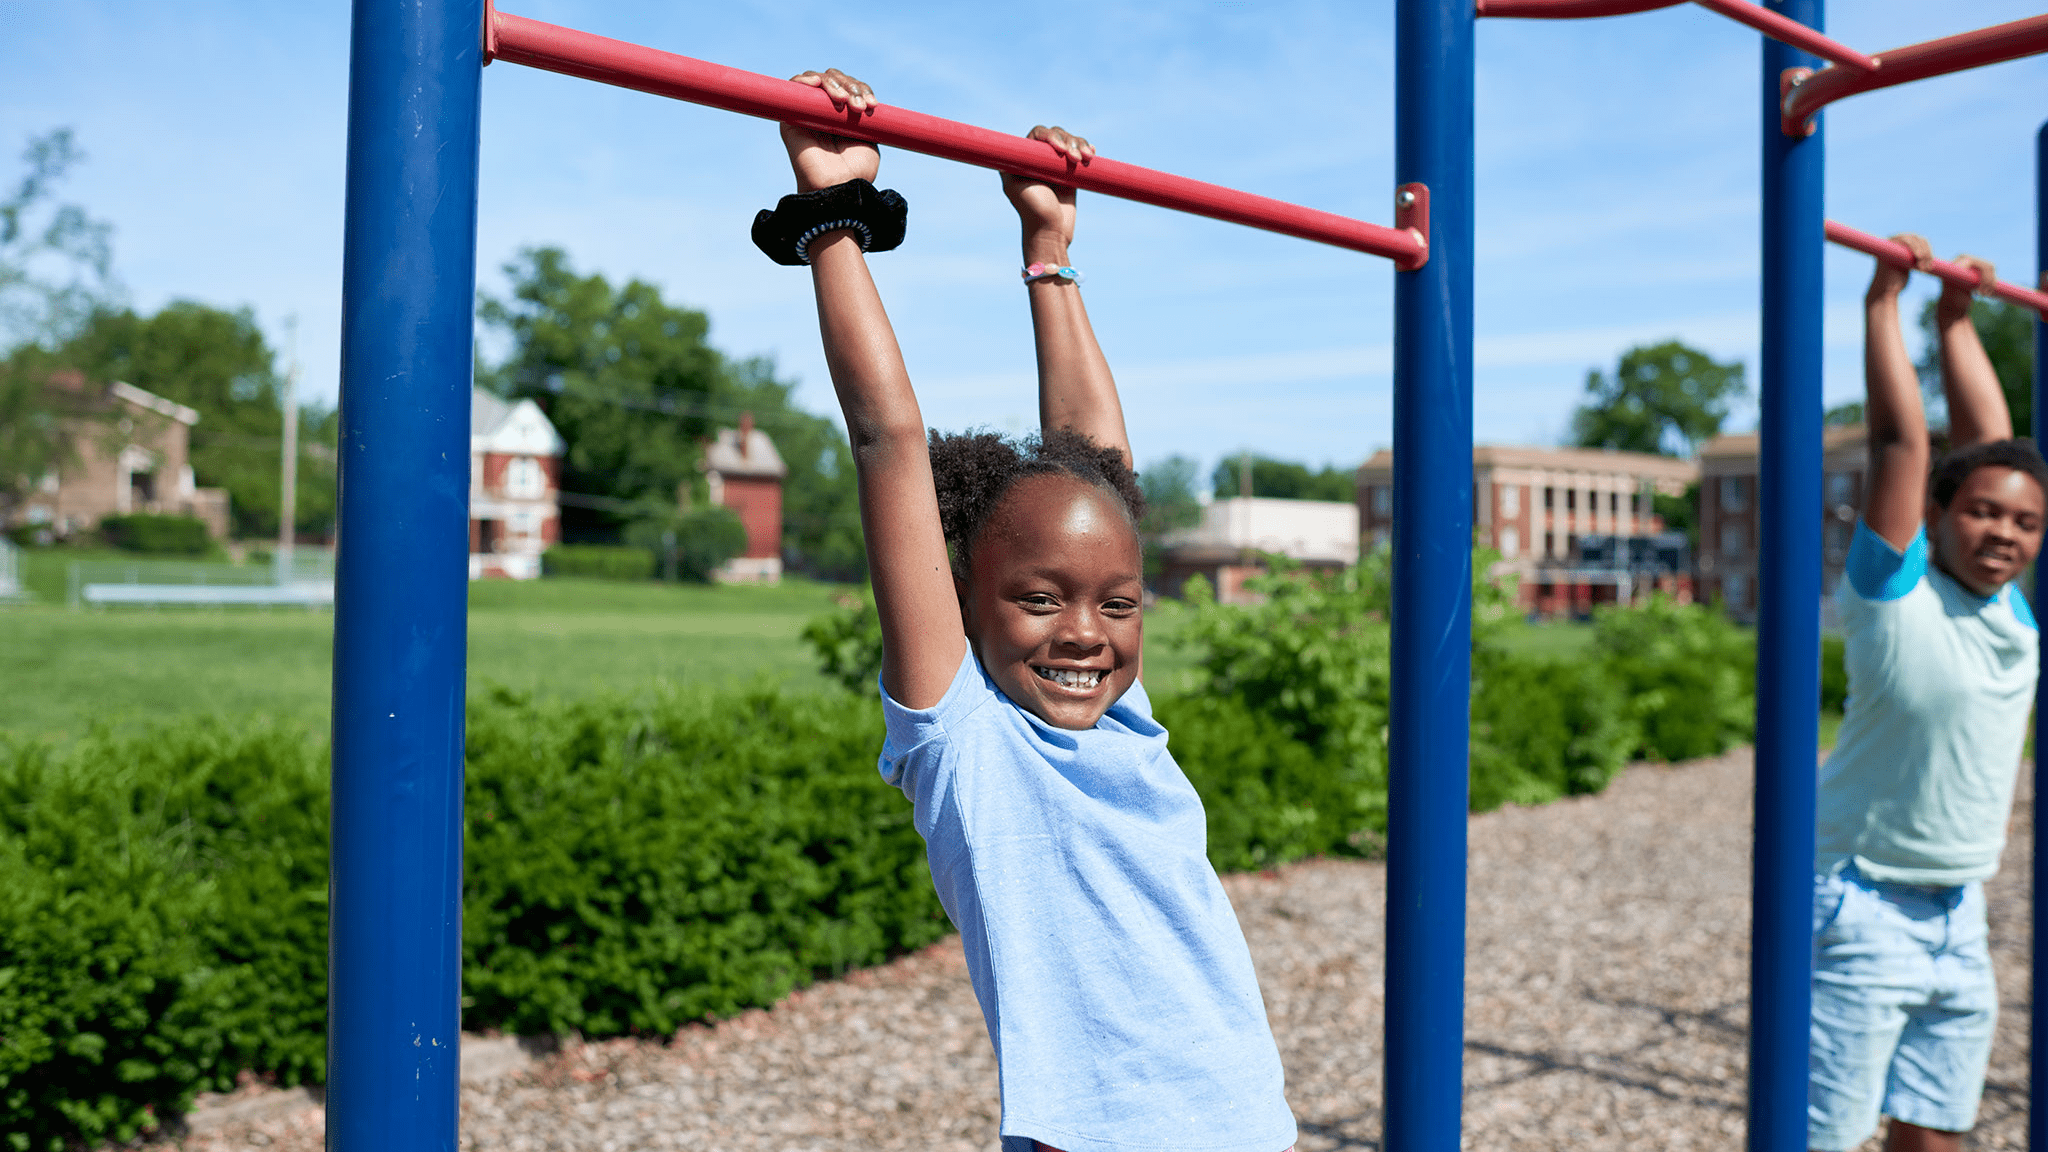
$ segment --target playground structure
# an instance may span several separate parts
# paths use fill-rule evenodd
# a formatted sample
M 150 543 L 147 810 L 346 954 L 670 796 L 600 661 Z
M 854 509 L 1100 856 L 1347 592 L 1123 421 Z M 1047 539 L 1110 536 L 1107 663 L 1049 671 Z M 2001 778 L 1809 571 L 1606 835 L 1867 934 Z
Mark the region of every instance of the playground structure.
M 432 0 L 404 6 L 357 0 L 351 54 L 342 331 L 341 494 L 334 679 L 328 1143 L 343 1152 L 455 1148 L 459 1065 L 460 898 L 470 383 L 482 67 L 492 58 L 1042 179 L 1387 257 L 1395 263 L 1394 586 L 1387 924 L 1384 1148 L 1454 1150 L 1460 1144 L 1469 682 L 1472 395 L 1474 24 L 1477 17 L 1584 18 L 1665 8 L 1678 0 L 1478 0 L 1397 0 L 1394 226 L 1379 226 L 1106 159 L 1074 167 L 1043 144 L 891 107 L 840 113 L 820 90 L 504 14 L 484 0 Z M 1783 0 L 1768 9 L 1736 0 L 1695 0 L 1762 32 L 1762 451 L 1749 1147 L 1786 1152 L 1804 1148 L 1822 543 L 1810 517 L 1821 504 L 1821 246 L 1828 239 L 1895 263 L 1910 263 L 1904 247 L 1822 220 L 1823 106 L 1855 93 L 2048 51 L 2048 15 L 1867 57 L 1822 35 L 1822 0 Z M 2048 268 L 2048 130 L 2038 139 L 2043 219 L 2040 259 Z M 2048 1079 L 2048 1020 L 2035 1014 L 2032 1084 Z M 1985 289 L 2039 311 L 2048 308 L 2043 292 L 2003 283 Z M 2029 1118 L 2032 1146 L 2048 1150 L 2048 1115 L 2037 1105 Z M 1977 287 L 1974 272 L 1941 264 L 1935 274 Z M 2048 418 L 2048 404 L 2036 400 L 2036 436 Z M 2048 875 L 2036 854 L 2036 899 Z M 2037 396 L 2048 360 L 2037 355 Z

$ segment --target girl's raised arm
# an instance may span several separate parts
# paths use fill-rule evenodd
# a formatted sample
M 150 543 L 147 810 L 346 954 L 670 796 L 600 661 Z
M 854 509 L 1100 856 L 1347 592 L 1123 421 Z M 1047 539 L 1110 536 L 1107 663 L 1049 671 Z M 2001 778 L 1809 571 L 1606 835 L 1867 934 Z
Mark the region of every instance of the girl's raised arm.
M 1093 331 L 1076 281 L 1057 272 L 1070 266 L 1069 255 L 1076 219 L 1076 189 L 1004 174 L 1003 188 L 1021 218 L 1024 265 L 1042 269 L 1028 284 L 1038 366 L 1041 428 L 1081 432 L 1099 445 L 1121 449 L 1127 466 L 1132 460 L 1124 419 L 1112 374 Z M 1026 135 L 1045 142 L 1074 166 L 1085 164 L 1096 154 L 1089 142 L 1060 128 L 1039 126 Z
M 940 702 L 965 657 L 966 642 L 939 515 L 924 423 L 896 339 L 868 269 L 860 241 L 850 228 L 816 236 L 808 250 L 826 359 L 847 426 L 858 479 L 860 509 L 874 593 L 883 634 L 883 683 L 892 698 L 909 708 L 927 708 Z M 875 145 L 783 124 L 782 132 L 801 192 L 816 191 L 856 179 L 873 180 L 880 158 Z M 876 103 L 870 87 L 836 70 L 803 73 L 793 79 L 824 89 L 840 105 L 863 111 Z
M 1956 449 L 1982 443 L 2013 438 L 2011 414 L 1995 371 L 1971 321 L 1973 298 L 1972 290 L 1945 280 L 1936 310 L 1942 377 L 1950 422 L 1950 447 Z M 1954 262 L 1978 270 L 1982 286 L 1996 283 L 1996 270 L 1988 261 L 1962 254 Z
M 1906 350 L 1899 318 L 1898 298 L 1911 272 L 1879 261 L 1866 296 L 1866 411 L 1870 479 L 1862 517 L 1868 527 L 1895 548 L 1904 552 L 1922 528 L 1930 449 L 1917 375 Z M 1910 248 L 1923 271 L 1931 265 L 1931 252 L 1925 240 L 1909 233 L 1892 237 Z

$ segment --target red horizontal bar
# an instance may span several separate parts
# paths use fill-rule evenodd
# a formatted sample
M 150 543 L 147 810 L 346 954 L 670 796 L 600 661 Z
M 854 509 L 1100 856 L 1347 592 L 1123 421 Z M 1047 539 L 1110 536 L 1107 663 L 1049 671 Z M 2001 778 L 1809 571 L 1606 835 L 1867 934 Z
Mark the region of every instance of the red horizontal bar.
M 1848 69 L 1867 74 L 1876 71 L 1880 66 L 1878 60 L 1852 49 L 1797 21 L 1745 0 L 1693 0 L 1700 6 L 1753 28 L 1782 43 L 1798 48 Z
M 1427 244 L 1420 232 L 1390 228 L 1100 157 L 1082 166 L 1069 163 L 1049 144 L 884 105 L 865 113 L 835 110 L 831 98 L 819 89 L 487 9 L 486 50 L 488 57 L 707 106 L 855 138 L 1395 259 L 1405 269 L 1420 268 L 1427 259 Z
M 1865 233 L 1829 219 L 1825 224 L 1826 239 L 1839 245 L 1863 252 L 1891 265 L 1911 269 L 1915 268 L 1912 253 L 1904 244 Z M 2048 294 L 1997 280 L 1985 293 L 2032 309 L 2048 319 Z M 1948 261 L 1934 260 L 1930 272 L 1943 280 L 1978 289 L 1981 279 L 1977 271 Z
M 1794 20 L 1744 0 L 1692 0 L 1700 6 L 1755 29 L 1772 38 L 1850 68 L 1865 72 L 1877 69 L 1877 61 Z M 1477 16 L 1552 19 L 1592 18 L 1631 14 L 1674 6 L 1686 0 L 1476 0 L 1475 9 Z
M 1789 136 L 1809 133 L 1811 118 L 1826 105 L 1851 95 L 2048 51 L 2048 14 L 2015 21 L 1885 52 L 1877 57 L 1881 67 L 1874 73 L 1860 73 L 1836 67 L 1825 68 L 1793 83 L 1782 104 L 1783 129 Z
M 1577 19 L 1625 15 L 1676 6 L 1687 0 L 1475 0 L 1475 14 L 1480 17 L 1546 19 Z

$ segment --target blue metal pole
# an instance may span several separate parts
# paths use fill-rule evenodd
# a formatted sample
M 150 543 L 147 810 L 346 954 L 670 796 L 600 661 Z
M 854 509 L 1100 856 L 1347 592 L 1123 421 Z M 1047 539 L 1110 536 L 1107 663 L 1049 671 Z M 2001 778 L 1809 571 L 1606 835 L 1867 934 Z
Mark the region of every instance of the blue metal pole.
M 1386 952 L 1385 1125 L 1383 1146 L 1391 1152 L 1457 1152 L 1461 1130 L 1466 829 L 1469 787 L 1470 598 L 1471 587 L 1474 60 L 1474 12 L 1471 0 L 1399 0 L 1396 12 L 1396 184 L 1419 182 L 1429 187 L 1430 255 L 1424 268 L 1396 273 L 1394 343 L 1394 564 Z
M 1788 137 L 1780 128 L 1779 87 L 1783 71 L 1820 63 L 1801 51 L 1768 39 L 1763 42 L 1761 443 L 1755 827 L 1754 834 L 1748 1147 L 1754 1152 L 1797 1152 L 1807 1147 L 1808 1042 L 1811 1004 L 1811 902 L 1818 726 L 1821 576 L 1819 517 L 1822 506 L 1822 276 L 1824 157 L 1822 128 L 1803 138 Z M 1816 29 L 1823 27 L 1823 0 L 1771 0 L 1770 9 Z
M 351 46 L 342 329 L 339 541 L 334 651 L 329 1041 L 327 1147 L 343 1152 L 439 1152 L 456 1148 L 459 1060 L 460 905 L 470 403 L 480 100 L 482 0 L 355 0 Z
M 2039 1007 L 2039 993 L 2048 977 L 2042 961 L 2042 889 L 2048 882 L 2048 856 L 2042 849 L 2041 799 L 2048 788 L 2048 773 L 2043 772 L 2042 759 L 2048 752 L 2048 731 L 2044 731 L 2043 718 L 2048 716 L 2048 646 L 2041 648 L 2042 673 L 2037 684 L 2034 749 L 2034 841 L 2032 863 L 2032 909 L 2031 986 L 2035 991 L 2030 1010 L 2029 1098 L 2028 1145 L 2037 1152 L 2048 1152 L 2048 1108 L 2044 1108 L 2043 1084 L 2048 1078 L 2048 1015 Z M 2048 444 L 2048 319 L 2036 314 L 2032 419 L 2030 431 L 2037 445 Z M 2037 245 L 2037 284 L 2048 285 L 2048 122 L 2044 122 L 2036 139 Z M 2032 603 L 2042 605 L 2048 586 L 2040 564 L 2036 565 Z

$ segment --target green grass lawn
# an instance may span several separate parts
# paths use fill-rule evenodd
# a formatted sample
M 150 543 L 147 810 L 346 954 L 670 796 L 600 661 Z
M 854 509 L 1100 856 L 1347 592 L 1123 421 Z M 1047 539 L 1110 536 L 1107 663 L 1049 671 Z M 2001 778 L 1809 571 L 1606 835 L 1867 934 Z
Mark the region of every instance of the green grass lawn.
M 327 724 L 333 615 L 296 609 L 68 609 L 63 603 L 67 566 L 74 559 L 107 559 L 101 554 L 54 550 L 25 552 L 25 581 L 38 596 L 37 603 L 0 607 L 0 731 L 63 739 L 78 736 L 97 720 L 130 729 L 157 720 L 204 713 L 277 719 L 323 732 Z M 832 608 L 837 587 L 795 579 L 775 588 L 627 584 L 567 579 L 523 583 L 481 582 L 471 586 L 469 679 L 472 691 L 495 685 L 557 697 L 610 689 L 632 691 L 662 680 L 687 683 L 744 681 L 761 675 L 803 689 L 827 687 L 799 633 L 806 621 Z

